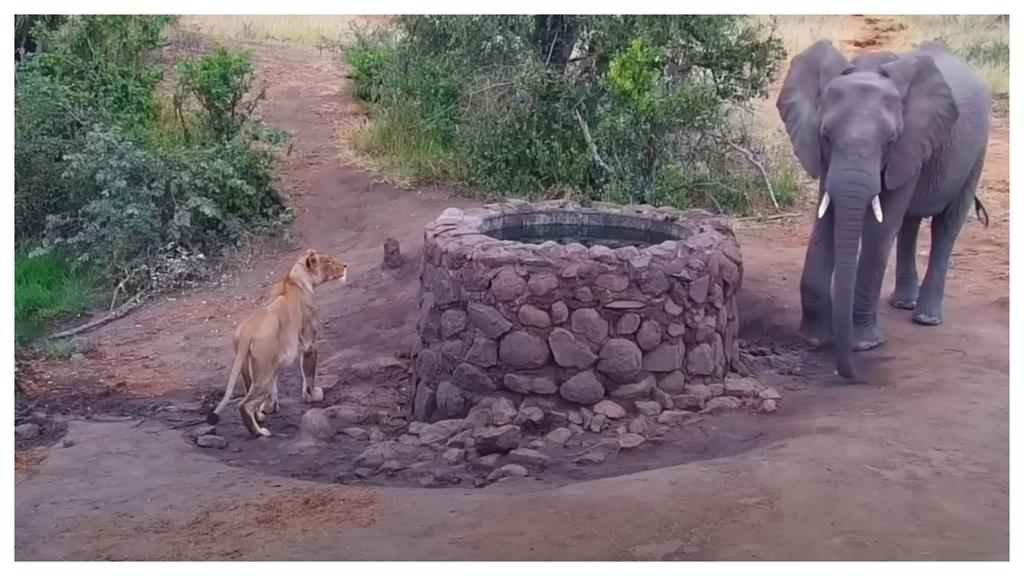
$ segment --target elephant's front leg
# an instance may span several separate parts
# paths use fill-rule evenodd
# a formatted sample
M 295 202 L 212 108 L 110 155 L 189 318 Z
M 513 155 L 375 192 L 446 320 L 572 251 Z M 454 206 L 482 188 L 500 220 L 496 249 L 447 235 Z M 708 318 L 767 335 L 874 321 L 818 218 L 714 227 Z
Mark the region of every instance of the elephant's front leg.
M 919 290 L 916 257 L 918 235 L 921 219 L 908 216 L 904 220 L 899 231 L 897 246 L 896 281 L 895 288 L 889 300 L 890 305 L 898 309 L 913 310 L 916 306 Z
M 870 210 L 865 216 L 861 241 L 861 253 L 859 259 L 855 289 L 853 313 L 853 350 L 858 351 L 868 350 L 879 346 L 885 342 L 878 321 L 878 306 L 882 284 L 893 241 L 902 222 L 902 215 L 905 209 L 905 203 L 901 203 L 900 209 L 883 200 L 883 222 L 879 224 Z
M 816 220 L 808 245 L 800 286 L 802 314 L 800 333 L 811 345 L 818 346 L 828 343 L 832 338 L 832 307 L 831 288 L 834 263 L 834 209 L 828 209 L 824 216 Z

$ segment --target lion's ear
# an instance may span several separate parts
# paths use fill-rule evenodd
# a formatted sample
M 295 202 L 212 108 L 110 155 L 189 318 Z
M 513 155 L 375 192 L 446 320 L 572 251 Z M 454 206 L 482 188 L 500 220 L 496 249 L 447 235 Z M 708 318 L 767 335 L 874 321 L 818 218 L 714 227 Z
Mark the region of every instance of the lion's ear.
M 313 250 L 308 250 L 306 254 L 305 262 L 305 266 L 310 270 L 315 270 L 316 265 L 317 253 Z

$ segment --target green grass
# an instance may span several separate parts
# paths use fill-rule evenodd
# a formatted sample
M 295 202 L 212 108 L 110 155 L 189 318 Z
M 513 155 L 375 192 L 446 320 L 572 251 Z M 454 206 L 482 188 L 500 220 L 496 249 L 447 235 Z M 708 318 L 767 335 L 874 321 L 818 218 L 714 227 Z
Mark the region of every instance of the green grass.
M 17 340 L 23 341 L 40 336 L 53 321 L 76 314 L 95 302 L 97 293 L 92 278 L 85 274 L 73 271 L 71 264 L 67 259 L 54 254 L 32 258 L 24 254 L 15 254 L 15 334 Z

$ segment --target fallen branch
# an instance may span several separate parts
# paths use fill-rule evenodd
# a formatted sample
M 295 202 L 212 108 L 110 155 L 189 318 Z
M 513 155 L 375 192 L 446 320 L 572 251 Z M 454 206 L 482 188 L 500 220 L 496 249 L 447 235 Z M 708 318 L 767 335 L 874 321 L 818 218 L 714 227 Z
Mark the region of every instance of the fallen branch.
M 51 335 L 47 339 L 58 339 L 71 337 L 96 328 L 126 315 L 142 304 L 144 293 L 140 293 L 124 303 L 116 310 L 104 316 L 77 327 L 62 331 Z
M 738 221 L 771 221 L 802 216 L 802 213 L 783 213 L 785 214 L 780 214 L 764 216 L 751 216 L 734 218 Z
M 762 163 L 758 161 L 751 151 L 742 147 L 728 139 L 723 138 L 723 141 L 729 146 L 744 156 L 746 160 L 760 172 L 763 178 L 769 194 L 770 199 L 775 209 L 780 208 L 768 175 Z
M 592 138 L 587 124 L 578 110 L 575 110 L 575 114 L 579 124 L 583 132 L 584 137 L 589 150 L 595 162 L 610 174 L 614 174 L 615 172 L 610 166 L 606 164 L 599 154 L 596 146 Z

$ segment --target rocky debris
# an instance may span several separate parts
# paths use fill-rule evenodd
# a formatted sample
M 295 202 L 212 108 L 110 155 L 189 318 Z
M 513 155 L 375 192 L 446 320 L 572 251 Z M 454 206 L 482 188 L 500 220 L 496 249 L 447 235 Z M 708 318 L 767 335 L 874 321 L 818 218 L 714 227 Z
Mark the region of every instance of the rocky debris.
M 368 419 L 370 415 L 370 411 L 365 407 L 354 404 L 340 404 L 327 407 L 322 410 L 329 419 L 335 421 L 335 425 L 356 424 L 360 423 Z
M 487 478 L 490 483 L 507 477 L 527 477 L 529 474 L 527 468 L 519 464 L 507 464 L 490 473 Z
M 384 255 L 383 260 L 383 267 L 386 269 L 400 269 L 402 264 L 402 259 L 399 242 L 394 238 L 388 237 L 383 244 L 383 251 Z
M 435 483 L 436 479 L 434 474 L 429 472 L 418 478 L 417 483 L 422 487 L 427 488 L 433 486 Z
M 407 427 L 407 433 L 414 435 L 418 435 L 422 433 L 430 424 L 426 422 L 410 422 Z
M 65 448 L 69 448 L 74 446 L 75 445 L 75 441 L 71 439 L 68 438 L 64 438 L 62 442 L 62 446 Z
M 376 427 L 372 427 L 369 431 L 369 442 L 376 443 L 384 441 L 386 437 L 384 433 L 380 429 Z
M 602 464 L 606 459 L 606 453 L 603 451 L 589 451 L 580 456 L 577 461 L 587 464 Z
M 511 462 L 539 468 L 547 466 L 550 462 L 551 458 L 535 449 L 523 448 L 519 448 L 508 453 L 508 457 Z
M 569 412 L 567 416 L 568 420 L 571 424 L 579 425 L 583 425 L 583 419 L 582 414 L 578 411 L 573 410 Z
M 514 425 L 503 425 L 505 426 L 489 427 L 474 432 L 473 437 L 475 443 L 474 446 L 478 453 L 484 455 L 494 453 L 506 453 L 514 449 L 519 445 L 521 437 L 519 427 Z
M 460 419 L 450 419 L 439 421 L 429 425 L 420 432 L 419 437 L 419 444 L 426 446 L 436 444 L 447 440 L 465 427 L 465 421 Z
M 663 409 L 660 403 L 655 401 L 636 401 L 634 404 L 639 413 L 646 416 L 656 416 L 661 413 Z
M 522 369 L 539 368 L 547 364 L 551 353 L 548 344 L 540 338 L 524 331 L 514 331 L 503 337 L 499 349 L 499 359 L 511 368 Z
M 775 388 L 771 387 L 767 387 L 760 391 L 759 397 L 764 400 L 772 400 L 777 401 L 781 399 L 781 395 L 779 393 Z
M 677 370 L 669 373 L 658 382 L 658 388 L 670 394 L 679 394 L 685 392 L 685 375 L 681 372 Z
M 658 424 L 666 425 L 670 426 L 677 425 L 682 423 L 695 414 L 693 412 L 682 410 L 672 410 L 668 411 L 664 411 L 658 415 L 657 420 Z
M 505 374 L 503 381 L 505 388 L 521 394 L 555 394 L 558 390 L 558 386 L 552 378 L 545 376 L 531 376 L 516 374 Z
M 356 427 L 347 427 L 342 430 L 342 434 L 343 433 L 353 439 L 359 441 L 365 441 L 369 439 L 369 435 L 368 431 L 362 428 Z
M 642 417 L 638 417 L 631 420 L 627 428 L 627 432 L 642 435 L 646 435 L 650 428 L 647 419 Z
M 720 383 L 716 383 L 712 384 L 708 384 L 708 388 L 712 396 L 721 396 L 724 392 L 724 385 Z
M 616 419 L 626 417 L 626 410 L 619 404 L 610 400 L 603 400 L 593 406 L 593 410 L 596 414 L 600 414 L 610 419 Z
M 308 438 L 316 440 L 327 440 L 333 437 L 336 433 L 336 429 L 332 420 L 328 416 L 326 410 L 318 408 L 313 408 L 306 411 L 301 418 L 299 425 L 300 434 Z
M 682 313 L 684 309 L 680 306 L 671 298 L 667 298 L 665 301 L 664 308 L 665 312 L 671 316 L 678 316 Z
M 675 407 L 671 396 L 666 392 L 656 387 L 653 394 L 653 399 L 659 403 L 663 410 L 669 410 Z
M 521 426 L 528 424 L 535 426 L 539 426 L 544 421 L 544 412 L 541 408 L 534 406 L 520 407 L 519 412 L 514 421 L 515 424 Z
M 353 471 L 354 475 L 360 478 L 368 478 L 374 474 L 374 468 L 366 467 L 358 467 Z
M 555 361 L 559 366 L 567 368 L 587 368 L 596 362 L 598 358 L 586 343 L 577 339 L 573 333 L 563 328 L 554 328 L 549 335 L 548 343 Z
M 207 435 L 216 435 L 217 433 L 215 425 L 209 425 L 205 424 L 194 427 L 190 430 L 189 435 L 194 439 L 200 436 Z
M 674 344 L 668 343 L 663 343 L 654 349 L 644 354 L 642 364 L 643 369 L 650 372 L 670 372 L 679 370 L 682 367 L 685 350 L 682 341 Z
M 213 448 L 222 449 L 227 446 L 227 440 L 220 436 L 207 434 L 209 435 L 203 435 L 196 438 L 196 445 L 202 448 Z
M 452 378 L 453 384 L 462 390 L 467 391 L 473 394 L 486 395 L 491 394 L 497 390 L 497 386 L 489 376 L 478 368 L 468 363 L 464 362 L 457 365 L 453 373 Z
M 470 470 L 488 472 L 492 470 L 496 467 L 500 457 L 500 454 L 489 454 L 477 458 L 471 461 L 469 465 Z
M 729 396 L 744 397 L 757 397 L 762 389 L 760 382 L 753 378 L 749 377 L 744 377 L 740 378 L 729 378 L 724 381 L 724 393 Z
M 518 312 L 518 316 L 519 322 L 525 326 L 540 328 L 549 328 L 552 324 L 551 318 L 547 312 L 533 305 L 527 304 L 521 307 Z
M 512 323 L 505 318 L 498 310 L 490 306 L 474 302 L 467 305 L 467 309 L 469 321 L 486 336 L 491 339 L 497 339 L 512 329 Z
M 404 445 L 396 441 L 392 441 L 388 440 L 368 446 L 354 461 L 355 467 L 365 467 L 376 468 L 382 465 L 386 461 L 399 459 L 399 457 L 411 455 L 416 451 L 414 447 Z
M 86 361 L 86 356 L 82 353 L 76 353 L 71 355 L 70 359 L 73 363 L 80 364 Z
M 462 431 L 454 435 L 447 441 L 446 446 L 450 447 L 463 448 L 468 449 L 473 447 L 475 443 L 473 436 L 474 429 L 470 428 Z
M 385 472 L 383 473 L 393 474 L 405 469 L 408 468 L 408 465 L 396 459 L 392 459 L 384 462 L 380 467 L 380 471 Z
M 706 402 L 705 406 L 701 413 L 713 413 L 730 410 L 738 409 L 742 407 L 742 401 L 735 397 L 729 396 L 721 396 L 712 398 Z
M 694 394 L 681 394 L 672 397 L 674 406 L 683 409 L 694 409 L 699 410 L 705 407 L 706 396 Z
M 705 401 L 713 396 L 711 387 L 705 384 L 689 384 L 684 387 L 684 392 L 687 394 L 696 396 Z
M 419 446 L 420 444 L 419 438 L 417 436 L 409 434 L 404 434 L 399 437 L 398 442 L 404 445 L 409 446 Z
M 641 324 L 636 335 L 636 339 L 637 343 L 642 350 L 646 352 L 654 349 L 661 343 L 662 337 L 662 325 L 657 321 L 652 319 L 648 319 Z
M 553 430 L 548 433 L 545 438 L 547 442 L 557 446 L 562 446 L 572 437 L 573 433 L 569 428 L 561 427 Z
M 495 399 L 490 408 L 492 418 L 491 423 L 495 426 L 502 426 L 513 423 L 518 413 L 512 401 L 507 398 L 501 397 Z
M 470 410 L 465 420 L 467 427 L 475 429 L 492 425 L 492 414 L 490 409 L 491 403 L 487 403 L 481 401 Z
M 608 423 L 608 418 L 603 414 L 595 414 L 590 421 L 589 428 L 592 432 L 596 433 L 600 433 L 605 427 Z
M 769 413 L 773 413 L 779 410 L 777 400 L 773 399 L 766 399 L 761 402 L 760 411 L 762 412 Z
M 627 382 L 639 373 L 641 365 L 642 353 L 635 343 L 628 339 L 622 338 L 614 338 L 607 341 L 600 350 L 597 369 L 614 380 L 620 382 Z
M 653 375 L 649 375 L 635 383 L 619 386 L 610 393 L 611 397 L 622 400 L 635 400 L 649 397 L 655 386 L 656 380 Z
M 582 425 L 573 424 L 569 424 L 568 427 L 574 437 L 578 437 L 584 434 L 585 431 Z
M 618 438 L 618 444 L 620 448 L 627 449 L 637 448 L 647 440 L 642 435 L 634 433 L 628 433 Z
M 605 389 L 592 370 L 588 370 L 577 374 L 566 381 L 560 387 L 559 392 L 561 396 L 567 400 L 581 404 L 594 404 L 600 401 L 605 396 Z
M 462 462 L 465 458 L 466 451 L 458 448 L 448 448 L 442 455 L 442 459 L 447 465 L 452 466 L 456 465 Z
M 432 414 L 436 406 L 436 394 L 434 390 L 430 389 L 426 382 L 421 381 L 417 387 L 413 400 L 413 416 L 415 420 L 424 421 L 428 420 Z

